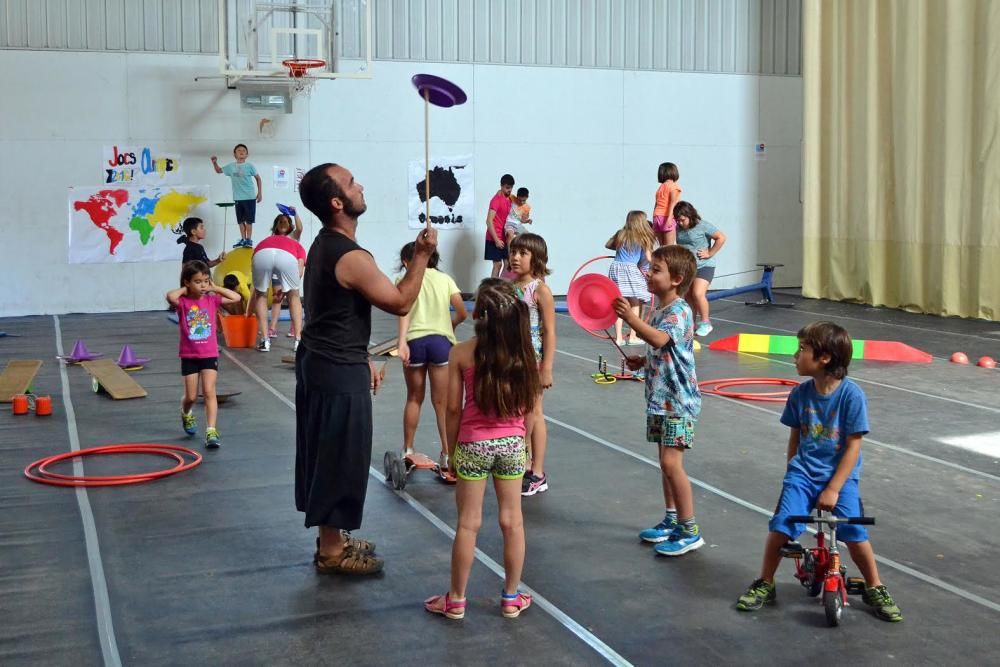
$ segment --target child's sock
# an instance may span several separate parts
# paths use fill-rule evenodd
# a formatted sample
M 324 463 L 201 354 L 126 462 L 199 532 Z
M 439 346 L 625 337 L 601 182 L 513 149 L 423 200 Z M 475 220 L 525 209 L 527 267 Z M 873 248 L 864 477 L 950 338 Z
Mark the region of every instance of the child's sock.
M 671 522 L 677 524 L 678 520 L 676 508 L 668 507 L 666 509 L 666 516 Z
M 694 516 L 687 519 L 678 520 L 678 523 L 685 532 L 692 533 L 696 532 L 698 527 Z

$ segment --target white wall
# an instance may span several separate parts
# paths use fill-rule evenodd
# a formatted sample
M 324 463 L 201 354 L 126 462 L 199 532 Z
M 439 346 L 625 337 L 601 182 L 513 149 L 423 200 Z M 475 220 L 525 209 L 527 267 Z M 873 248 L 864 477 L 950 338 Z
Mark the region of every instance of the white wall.
M 415 235 L 406 228 L 407 162 L 423 156 L 423 107 L 408 79 L 423 70 L 450 78 L 469 93 L 469 104 L 430 112 L 433 155 L 474 154 L 478 218 L 474 230 L 441 232 L 442 260 L 464 289 L 472 289 L 490 268 L 482 259 L 486 206 L 505 171 L 531 190 L 537 229 L 549 242 L 553 291 L 564 294 L 570 276 L 583 261 L 604 254 L 603 243 L 621 224 L 631 207 L 651 211 L 659 161 L 677 162 L 685 197 L 731 238 L 719 261 L 719 274 L 752 269 L 759 259 L 788 264 L 778 275 L 781 284 L 798 285 L 801 277 L 799 180 L 802 101 L 800 78 L 525 67 L 377 62 L 374 80 L 320 82 L 308 100 L 297 100 L 293 115 L 269 115 L 277 128 L 273 140 L 258 137 L 259 112 L 241 111 L 237 92 L 225 90 L 220 80 L 194 82 L 195 76 L 214 72 L 216 59 L 200 56 L 2 51 L 0 55 L 0 156 L 0 228 L 6 241 L 0 249 L 0 261 L 15 286 L 0 301 L 0 315 L 159 309 L 163 293 L 177 282 L 176 263 L 68 265 L 66 187 L 99 184 L 102 147 L 113 142 L 144 141 L 183 156 L 187 184 L 210 184 L 215 201 L 230 199 L 229 180 L 213 173 L 208 155 L 228 156 L 235 142 L 246 142 L 263 177 L 265 194 L 255 238 L 263 238 L 276 201 L 288 201 L 293 195 L 274 191 L 270 176 L 272 164 L 307 168 L 324 160 L 345 164 L 365 187 L 369 210 L 361 219 L 359 238 L 387 272 L 393 269 L 399 247 Z M 206 245 L 210 255 L 222 249 L 222 213 L 210 226 Z M 769 144 L 765 161 L 755 161 L 752 146 L 760 140 Z M 725 287 L 749 281 L 752 275 L 717 279 L 715 286 Z M 318 226 L 307 217 L 307 244 Z

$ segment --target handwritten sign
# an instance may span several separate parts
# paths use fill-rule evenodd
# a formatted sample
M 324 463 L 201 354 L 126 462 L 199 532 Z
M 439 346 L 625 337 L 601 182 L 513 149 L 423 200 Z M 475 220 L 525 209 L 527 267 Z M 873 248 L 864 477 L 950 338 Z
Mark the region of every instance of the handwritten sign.
M 104 148 L 104 158 L 102 162 L 102 185 L 152 185 L 179 184 L 181 180 L 181 160 L 178 154 L 161 152 L 150 146 L 113 144 Z

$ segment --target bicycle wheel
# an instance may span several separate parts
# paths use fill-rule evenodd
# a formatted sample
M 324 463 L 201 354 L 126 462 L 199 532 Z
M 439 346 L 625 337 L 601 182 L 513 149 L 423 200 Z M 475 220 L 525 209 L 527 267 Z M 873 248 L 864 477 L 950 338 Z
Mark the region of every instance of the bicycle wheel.
M 823 594 L 823 602 L 827 623 L 831 627 L 835 627 L 839 625 L 841 618 L 843 606 L 841 595 L 839 590 L 837 591 L 825 591 Z

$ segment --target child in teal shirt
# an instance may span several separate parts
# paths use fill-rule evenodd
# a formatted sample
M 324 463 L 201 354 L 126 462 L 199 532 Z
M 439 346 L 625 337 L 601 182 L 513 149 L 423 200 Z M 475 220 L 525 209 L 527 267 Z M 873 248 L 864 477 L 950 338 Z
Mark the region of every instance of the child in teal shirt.
M 240 230 L 241 238 L 233 247 L 238 248 L 243 247 L 252 248 L 252 226 L 255 222 L 256 204 L 262 202 L 262 182 L 257 170 L 252 163 L 247 162 L 248 150 L 247 146 L 241 143 L 236 145 L 233 152 L 236 161 L 221 167 L 218 163 L 217 157 L 213 155 L 211 161 L 216 172 L 230 177 L 232 184 L 234 202 L 237 222 Z

